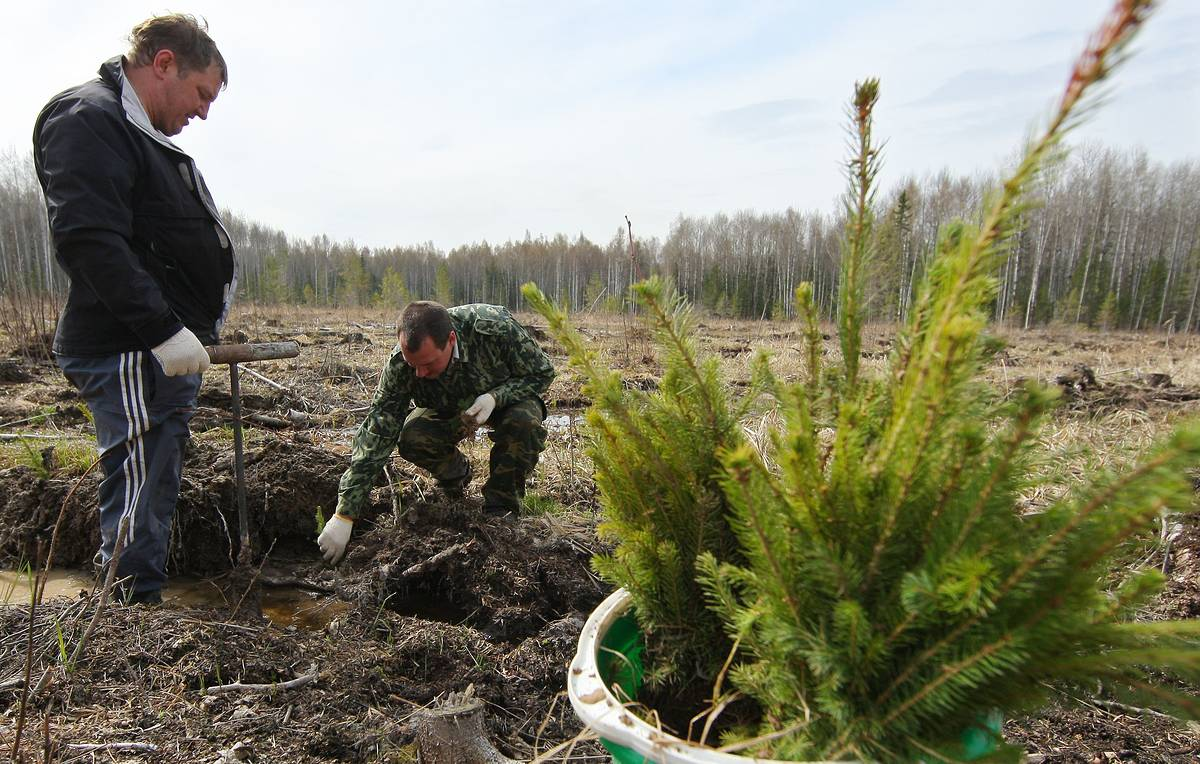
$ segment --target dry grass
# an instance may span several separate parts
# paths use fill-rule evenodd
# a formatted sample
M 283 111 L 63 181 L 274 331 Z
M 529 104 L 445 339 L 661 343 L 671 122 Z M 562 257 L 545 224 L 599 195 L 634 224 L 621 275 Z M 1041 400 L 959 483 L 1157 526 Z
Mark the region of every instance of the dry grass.
M 149 729 L 156 740 L 172 739 L 175 750 L 161 752 L 166 760 L 208 760 L 237 740 L 258 737 L 257 760 L 325 761 L 329 760 L 410 761 L 407 727 L 412 709 L 391 685 L 402 661 L 431 660 L 440 654 L 418 640 L 413 622 L 372 608 L 357 608 L 340 622 L 341 633 L 281 633 L 269 627 L 219 623 L 209 614 L 113 608 L 76 675 L 61 674 L 50 704 L 35 707 L 27 745 L 39 736 L 41 719 L 49 718 L 56 760 L 93 760 L 62 748 L 65 742 L 128 742 Z M 254 364 L 249 368 L 290 391 L 281 398 L 310 420 L 309 426 L 284 433 L 344 458 L 394 342 L 394 310 L 264 309 L 245 305 L 229 320 L 228 331 L 243 331 L 250 342 L 295 338 L 303 345 L 300 358 Z M 1200 337 L 1049 329 L 998 332 L 1009 344 L 987 370 L 987 377 L 1002 392 L 1024 378 L 1048 383 L 1080 363 L 1091 367 L 1106 390 L 1135 384 L 1143 373 L 1168 373 L 1177 387 L 1200 389 Z M 1200 413 L 1200 401 L 1172 400 L 1140 394 L 1132 397 L 1111 396 L 1060 409 L 1042 434 L 1046 473 L 1063 475 L 1067 487 L 1096 470 L 1116 467 L 1134 459 L 1184 417 Z M 587 404 L 561 352 L 543 340 L 560 372 L 547 396 L 553 421 L 547 447 L 528 490 L 540 537 L 557 538 L 587 555 L 598 551 L 596 489 L 579 418 Z M 776 372 L 786 380 L 805 376 L 799 324 L 702 318 L 697 339 L 735 385 L 748 382 L 755 350 L 770 351 Z M 53 367 L 30 367 L 30 380 L 0 384 L 0 433 L 67 437 L 70 443 L 87 443 L 87 422 L 69 415 L 74 403 L 59 407 L 65 382 Z M 628 316 L 576 316 L 601 360 L 623 373 L 631 386 L 652 387 L 661 371 L 647 333 Z M 204 698 L 201 689 L 219 682 L 287 680 L 350 642 L 357 642 L 349 657 L 323 666 L 320 681 L 305 697 Z M 215 367 L 206 374 L 196 438 L 229 446 L 221 396 L 229 393 L 226 367 Z M 34 626 L 38 665 L 58 665 L 58 629 L 66 629 L 68 642 L 78 628 L 69 625 L 86 600 L 48 606 Z M 459 648 L 469 651 L 483 665 L 514 673 L 519 658 L 493 654 L 488 644 L 469 642 L 455 629 L 420 637 L 435 641 L 471 671 L 481 670 Z M 894 327 L 870 326 L 864 336 L 864 373 L 881 373 L 886 367 Z M 8 666 L 21 664 L 28 615 L 0 610 L 8 636 L 0 640 L 0 655 Z M 1126 556 L 1129 564 L 1163 564 L 1168 558 L 1167 536 L 1177 524 L 1172 519 L 1157 537 L 1144 540 Z M 432 480 L 396 459 L 390 477 L 418 495 L 433 493 Z M 752 441 L 765 448 L 769 431 L 779 425 L 777 413 L 763 412 L 744 424 Z M 249 374 L 242 374 L 242 395 L 279 399 L 277 387 Z M 479 482 L 487 471 L 487 437 L 464 444 Z M 247 427 L 248 451 L 280 436 L 276 431 Z M 1057 497 L 1045 488 L 1026 497 L 1031 512 Z M 148 760 L 145 754 L 109 751 L 96 754 L 120 760 Z M 598 760 L 592 743 L 574 752 L 572 761 Z M 835 363 L 839 350 L 833 338 L 825 342 L 825 360 Z M 1180 553 L 1179 571 L 1195 578 Z M 11 728 L 0 721 L 2 740 L 11 739 Z M 10 442 L 0 452 L 29 451 Z M 538 325 L 533 314 L 521 314 L 523 323 Z M 1063 749 L 1086 748 L 1086 739 Z

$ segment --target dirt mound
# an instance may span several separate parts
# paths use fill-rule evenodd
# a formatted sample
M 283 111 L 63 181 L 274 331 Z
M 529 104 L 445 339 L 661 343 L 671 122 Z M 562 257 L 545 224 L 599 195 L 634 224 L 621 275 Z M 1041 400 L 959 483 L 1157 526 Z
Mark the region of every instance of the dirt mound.
M 491 518 L 482 514 L 477 500 L 465 499 L 449 504 L 414 502 L 398 522 L 390 514 L 365 536 L 352 542 L 341 587 L 345 596 L 399 613 L 448 623 L 465 624 L 496 641 L 518 642 L 540 631 L 545 624 L 576 613 L 587 613 L 609 590 L 594 577 L 589 568 L 590 553 L 584 544 L 572 544 L 569 537 L 550 531 L 545 521 L 535 518 Z
M 371 607 L 355 608 L 320 632 L 297 631 L 245 620 L 230 623 L 224 614 L 205 610 L 109 606 L 104 612 L 82 658 L 69 675 L 58 669 L 55 631 L 61 623 L 68 646 L 78 638 L 95 608 L 94 599 L 46 604 L 35 625 L 35 678 L 49 665 L 55 676 L 46 693 L 27 707 L 28 750 L 43 748 L 41 718 L 50 717 L 45 740 L 58 760 L 68 753 L 65 744 L 83 741 L 136 741 L 156 748 L 134 755 L 140 760 L 179 762 L 252 760 L 261 762 L 412 761 L 413 716 L 439 697 L 472 684 L 488 706 L 486 725 L 489 738 L 506 754 L 524 759 L 578 733 L 579 725 L 561 696 L 565 671 L 581 621 L 573 617 L 548 624 L 513 649 L 497 645 L 469 627 L 422 620 Z M 0 606 L 0 669 L 0 679 L 23 676 L 27 609 Z M 268 684 L 309 677 L 302 687 L 272 692 L 211 691 L 231 683 Z M 22 691 L 16 683 L 0 681 L 0 714 L 14 719 Z M 239 745 L 244 755 L 223 759 L 221 752 Z M 595 743 L 584 743 L 576 753 L 598 753 Z
M 1085 706 L 1071 705 L 1069 696 L 1063 695 L 1035 717 L 1028 717 L 1007 721 L 1002 729 L 1008 743 L 1024 745 L 1027 751 L 1039 751 L 1038 758 L 1030 755 L 1029 760 L 1055 764 L 1125 761 L 1142 763 L 1195 764 L 1200 748 L 1185 735 L 1179 733 L 1177 723 L 1137 708 L 1113 701 L 1092 701 Z
M 246 499 L 251 541 L 256 560 L 270 549 L 273 554 L 315 556 L 316 510 L 320 506 L 330 513 L 336 504 L 337 482 L 345 466 L 345 458 L 309 444 L 280 439 L 267 442 L 263 447 L 245 452 Z M 239 525 L 232 449 L 199 444 L 188 453 L 173 532 L 168 572 L 205 576 L 231 568 L 238 557 Z
M 31 364 L 24 358 L 13 357 L 0 359 L 0 384 L 6 384 L 27 382 L 32 380 L 34 375 L 27 367 Z
M 280 439 L 247 452 L 245 469 L 248 517 L 253 548 L 257 558 L 273 547 L 274 552 L 315 558 L 315 512 L 319 506 L 329 511 L 336 504 L 337 484 L 346 460 L 317 446 Z M 100 542 L 96 498 L 100 477 L 97 469 L 81 480 L 74 476 L 41 476 L 25 466 L 0 471 L 0 564 L 11 566 L 34 558 L 39 540 L 49 549 L 50 536 L 64 500 L 76 482 L 81 482 L 64 511 L 52 564 L 70 568 L 89 564 Z M 187 452 L 173 531 L 168 573 L 205 576 L 230 569 L 237 558 L 240 532 L 231 449 L 193 441 Z
M 79 566 L 90 562 L 99 545 L 99 516 L 96 510 L 96 498 L 100 477 L 95 471 L 82 478 L 47 477 L 23 466 L 0 471 L 0 565 L 10 568 L 37 559 L 40 540 L 42 556 L 50 554 L 51 535 L 64 501 L 77 481 L 81 483 L 63 511 L 63 518 L 53 553 L 53 564 L 57 566 Z
M 1149 373 L 1127 381 L 1101 382 L 1091 367 L 1078 363 L 1071 369 L 1056 376 L 1054 381 L 1062 391 L 1065 409 L 1072 412 L 1083 412 L 1091 414 L 1102 414 L 1124 409 L 1148 410 L 1156 406 L 1168 406 L 1200 401 L 1200 388 L 1174 385 L 1169 375 L 1162 373 Z

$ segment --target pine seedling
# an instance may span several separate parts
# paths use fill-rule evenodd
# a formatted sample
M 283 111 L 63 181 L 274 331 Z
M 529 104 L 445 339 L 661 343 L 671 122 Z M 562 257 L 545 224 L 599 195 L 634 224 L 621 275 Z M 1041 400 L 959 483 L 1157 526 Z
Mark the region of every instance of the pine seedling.
M 735 400 L 721 376 L 716 358 L 700 358 L 696 346 L 693 311 L 658 278 L 634 286 L 634 296 L 664 355 L 665 371 L 659 388 L 651 392 L 625 389 L 619 374 L 603 365 L 560 310 L 531 283 L 521 290 L 531 305 L 547 319 L 552 334 L 567 349 L 572 367 L 584 378 L 584 391 L 594 402 L 586 417 L 597 486 L 604 515 L 597 533 L 616 543 L 613 552 L 595 557 L 593 565 L 604 579 L 629 591 L 652 658 L 649 681 L 677 683 L 715 674 L 731 649 L 716 614 L 707 608 L 695 574 L 695 559 L 704 552 L 721 561 L 741 561 L 736 541 L 727 524 L 728 506 L 719 484 L 720 453 L 746 443 L 741 423 L 759 395 L 753 387 Z
M 841 270 L 839 283 L 838 326 L 844 366 L 845 383 L 850 390 L 857 384 L 861 345 L 861 332 L 866 314 L 864 283 L 865 272 L 873 258 L 874 240 L 874 216 L 873 209 L 875 182 L 881 163 L 881 151 L 872 142 L 873 111 L 879 96 L 879 80 L 869 79 L 856 85 L 854 98 L 847 111 L 851 124 L 850 134 L 853 153 L 846 166 L 848 189 L 844 199 L 848 222 L 842 244 Z
M 1104 474 L 1039 515 L 1019 516 L 1019 496 L 1031 486 L 1039 426 L 1056 402 L 1056 392 L 1028 385 L 1006 402 L 988 393 L 978 376 L 991 346 L 983 335 L 996 272 L 1039 171 L 1058 156 L 1062 135 L 1077 122 L 1087 89 L 1106 76 L 1148 11 L 1148 3 L 1122 2 L 1077 66 L 1050 125 L 997 194 L 981 227 L 957 223 L 946 229 L 882 385 L 860 380 L 847 359 L 845 381 L 832 394 L 837 430 L 828 456 L 821 451 L 813 386 L 770 384 L 786 414 L 787 430 L 774 439 L 778 472 L 745 446 L 724 453 L 722 480 L 746 563 L 722 562 L 703 554 L 697 563 L 706 592 L 742 653 L 731 673 L 732 684 L 760 702 L 762 728 L 732 733 L 764 740 L 753 752 L 774 758 L 955 761 L 966 755 L 957 739 L 994 708 L 1013 713 L 1041 703 L 1048 682 L 1088 685 L 1100 677 L 1110 691 L 1194 719 L 1200 707 L 1192 697 L 1146 678 L 1146 666 L 1192 680 L 1200 674 L 1197 621 L 1133 624 L 1128 614 L 1162 586 L 1156 571 L 1135 573 L 1111 595 L 1102 588 L 1113 554 L 1124 541 L 1152 527 L 1162 510 L 1187 508 L 1191 500 L 1186 468 L 1200 459 L 1200 426 L 1184 427 L 1125 475 Z M 848 242 L 869 219 L 870 174 L 852 175 Z M 870 155 L 870 121 L 858 107 L 878 91 L 870 81 L 857 89 L 851 113 L 860 144 L 850 167 Z M 839 333 L 856 332 L 853 307 L 842 304 Z M 993 757 L 1017 759 L 1021 751 L 1000 746 Z M 842 286 L 841 301 L 855 301 L 856 284 Z M 840 337 L 844 353 L 860 347 L 856 337 Z M 861 278 L 853 265 L 842 270 L 847 279 Z
M 1111 560 L 1122 544 L 1151 528 L 1162 511 L 1187 508 L 1192 499 L 1186 470 L 1200 459 L 1200 425 L 1184 426 L 1126 473 L 1102 473 L 1037 514 L 1021 516 L 1020 497 L 1049 479 L 1039 467 L 1038 430 L 1057 404 L 1056 390 L 1025 384 L 1003 399 L 982 382 L 980 372 L 994 346 L 984 334 L 999 267 L 1042 169 L 1062 156 L 1062 138 L 1094 105 L 1087 94 L 1111 72 L 1150 10 L 1148 1 L 1122 0 L 1079 60 L 1051 122 L 991 200 L 980 224 L 955 223 L 945 228 L 882 379 L 859 373 L 865 268 L 871 254 L 874 186 L 881 157 L 872 137 L 872 115 L 880 90 L 874 79 L 858 85 L 849 109 L 852 137 L 838 322 L 843 364 L 822 370 L 811 285 L 796 290 L 810 369 L 799 383 L 783 383 L 759 358 L 751 390 L 770 393 L 784 422 L 764 455 L 745 440 L 737 421 L 755 395 L 732 403 L 711 359 L 701 359 L 692 344 L 687 309 L 655 280 L 636 290 L 666 356 L 666 376 L 653 394 L 626 390 L 534 286 L 524 289 L 587 382 L 597 477 L 605 519 L 600 531 L 617 543 L 613 553 L 596 561 L 607 580 L 630 589 L 654 677 L 721 683 L 720 661 L 732 654 L 727 680 L 761 710 L 757 724 L 732 728 L 723 738 L 756 756 L 793 760 L 960 761 L 971 755 L 961 740 L 965 731 L 992 742 L 991 761 L 1016 761 L 1022 752 L 998 741 L 993 716 L 1036 708 L 1054 683 L 1092 691 L 1098 678 L 1107 691 L 1141 705 L 1197 719 L 1200 703 L 1171 684 L 1149 680 L 1148 667 L 1173 678 L 1200 679 L 1200 622 L 1135 623 L 1131 614 L 1162 587 L 1161 574 L 1136 571 L 1109 592 Z

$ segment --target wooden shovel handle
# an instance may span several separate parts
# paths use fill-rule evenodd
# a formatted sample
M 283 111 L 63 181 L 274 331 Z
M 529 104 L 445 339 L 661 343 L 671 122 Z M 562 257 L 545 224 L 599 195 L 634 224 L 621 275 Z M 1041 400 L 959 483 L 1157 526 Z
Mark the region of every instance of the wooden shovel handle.
M 216 364 L 228 364 L 295 357 L 299 355 L 299 344 L 295 341 L 239 344 L 206 346 L 211 363 Z

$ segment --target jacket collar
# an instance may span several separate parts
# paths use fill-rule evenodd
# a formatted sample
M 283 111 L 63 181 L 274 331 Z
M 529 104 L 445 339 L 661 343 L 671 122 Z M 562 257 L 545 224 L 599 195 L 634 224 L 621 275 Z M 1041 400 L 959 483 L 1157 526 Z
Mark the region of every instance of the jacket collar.
M 136 91 L 125 75 L 122 56 L 117 56 L 103 63 L 99 71 L 100 78 L 120 96 L 122 107 L 128 121 L 157 142 L 179 153 L 185 153 L 164 134 L 155 128 L 151 123 L 147 113 Z
M 456 365 L 468 363 L 471 361 L 469 349 L 464 342 L 463 331 L 463 327 L 466 322 L 457 320 L 451 313 L 451 323 L 457 338 L 454 349 L 451 365 Z

